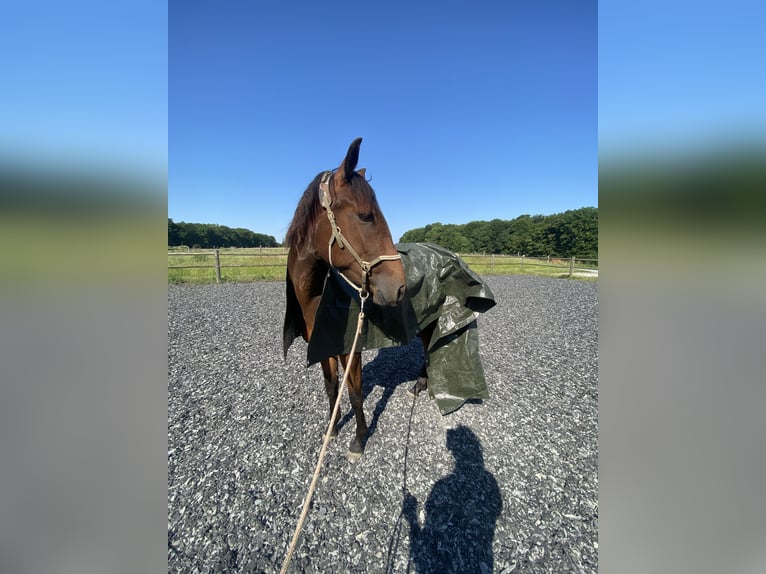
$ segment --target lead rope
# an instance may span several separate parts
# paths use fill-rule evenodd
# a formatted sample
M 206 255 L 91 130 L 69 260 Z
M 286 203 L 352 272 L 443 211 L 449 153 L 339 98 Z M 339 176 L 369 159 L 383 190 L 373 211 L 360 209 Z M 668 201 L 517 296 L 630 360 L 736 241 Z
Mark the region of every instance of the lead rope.
M 315 470 L 304 502 L 303 507 L 286 556 L 283 562 L 280 574 L 285 574 L 289 565 L 294 552 L 309 509 L 310 503 L 314 493 L 322 465 L 329 443 L 332 429 L 347 382 L 355 354 L 358 339 L 363 327 L 364 317 L 364 304 L 368 296 L 366 292 L 361 297 L 361 306 L 358 318 L 357 327 L 348 361 L 345 369 L 343 378 L 328 426 Z

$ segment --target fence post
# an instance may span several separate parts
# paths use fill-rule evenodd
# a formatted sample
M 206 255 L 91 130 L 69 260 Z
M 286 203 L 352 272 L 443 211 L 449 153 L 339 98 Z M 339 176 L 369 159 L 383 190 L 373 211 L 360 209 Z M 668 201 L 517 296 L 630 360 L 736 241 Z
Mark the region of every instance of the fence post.
M 219 253 L 219 249 L 215 249 L 215 261 L 216 279 L 216 283 L 220 283 L 221 281 L 221 273 L 220 266 Z
M 524 261 L 525 255 L 521 255 L 521 261 L 520 272 L 524 273 L 523 272 Z
M 573 270 L 575 259 L 575 258 L 576 257 L 572 256 L 570 261 L 569 278 L 571 278 L 573 274 Z
M 495 253 L 491 254 L 491 269 L 494 273 L 495 266 Z

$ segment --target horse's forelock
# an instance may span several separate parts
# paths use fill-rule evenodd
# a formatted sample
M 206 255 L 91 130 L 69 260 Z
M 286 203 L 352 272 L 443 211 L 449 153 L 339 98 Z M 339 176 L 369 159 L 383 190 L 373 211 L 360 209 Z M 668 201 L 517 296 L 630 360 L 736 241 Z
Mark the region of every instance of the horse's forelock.
M 352 193 L 356 202 L 366 204 L 372 208 L 380 211 L 373 188 L 369 184 L 363 176 L 358 173 L 355 173 L 351 180 L 350 184 L 352 188 Z

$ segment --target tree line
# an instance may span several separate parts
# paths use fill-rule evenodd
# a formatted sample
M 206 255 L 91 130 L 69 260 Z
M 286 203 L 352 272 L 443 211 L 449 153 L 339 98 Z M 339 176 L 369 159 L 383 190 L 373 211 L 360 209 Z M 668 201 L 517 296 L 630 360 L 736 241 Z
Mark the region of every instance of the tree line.
M 168 217 L 168 246 L 177 246 L 184 245 L 195 248 L 251 247 L 276 247 L 280 245 L 273 236 L 254 232 L 243 228 L 232 228 L 222 225 L 180 222 L 176 223 Z
M 464 224 L 445 224 L 438 222 L 407 231 L 401 237 L 400 242 L 425 242 L 434 243 L 456 252 L 467 253 L 521 254 L 534 257 L 575 257 L 589 259 L 598 259 L 598 212 L 596 207 L 585 207 L 551 215 L 523 215 L 511 220 L 474 221 Z M 276 247 L 281 246 L 273 236 L 257 233 L 247 229 L 211 224 L 176 222 L 168 218 L 168 245 L 204 248 L 239 247 Z
M 443 224 L 438 222 L 404 232 L 400 242 L 427 242 L 437 244 L 456 252 L 465 253 L 521 254 L 533 257 L 572 257 L 598 259 L 598 213 L 596 207 L 584 207 L 552 215 L 523 215 L 511 220 L 474 221 L 464 224 Z

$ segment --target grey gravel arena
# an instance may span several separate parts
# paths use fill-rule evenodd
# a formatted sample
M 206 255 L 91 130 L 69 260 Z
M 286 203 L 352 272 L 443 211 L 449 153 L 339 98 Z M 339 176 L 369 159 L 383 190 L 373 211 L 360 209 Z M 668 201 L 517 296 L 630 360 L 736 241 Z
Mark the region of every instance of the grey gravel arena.
M 405 392 L 416 380 L 423 358 L 422 344 L 363 352 L 364 406 L 370 431 L 363 459 L 352 465 L 345 454 L 356 425 L 345 394 L 338 439 L 331 443 L 304 528 L 288 572 L 431 573 L 597 572 L 598 552 L 598 283 L 525 276 L 491 276 L 484 278 L 495 294 L 497 306 L 478 318 L 480 352 L 491 399 L 467 404 L 444 418 L 426 393 L 414 400 Z M 246 284 L 168 285 L 168 572 L 279 572 L 318 458 L 329 410 L 319 365 L 305 368 L 306 343 L 297 340 L 283 361 L 282 334 L 285 283 L 261 282 Z

